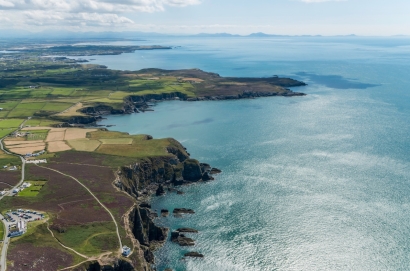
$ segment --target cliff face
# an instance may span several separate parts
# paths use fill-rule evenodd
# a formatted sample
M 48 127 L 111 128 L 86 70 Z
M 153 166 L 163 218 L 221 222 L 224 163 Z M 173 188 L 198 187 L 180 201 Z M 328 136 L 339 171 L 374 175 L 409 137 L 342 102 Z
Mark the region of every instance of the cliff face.
M 194 159 L 190 159 L 189 155 L 181 144 L 175 140 L 168 149 L 170 156 L 164 157 L 158 157 L 142 159 L 129 166 L 124 166 L 117 172 L 118 178 L 115 185 L 137 199 L 137 204 L 129 214 L 129 228 L 133 235 L 138 247 L 134 247 L 134 251 L 140 251 L 141 255 L 143 254 L 144 266 L 149 266 L 154 263 L 154 256 L 152 252 L 166 241 L 168 233 L 168 229 L 155 225 L 154 220 L 157 214 L 150 209 L 149 198 L 153 193 L 163 194 L 167 189 L 177 185 L 181 185 L 201 181 L 206 181 L 212 179 L 211 174 L 212 168 L 207 164 L 202 164 L 198 161 Z M 134 269 L 137 270 L 150 270 L 148 269 Z

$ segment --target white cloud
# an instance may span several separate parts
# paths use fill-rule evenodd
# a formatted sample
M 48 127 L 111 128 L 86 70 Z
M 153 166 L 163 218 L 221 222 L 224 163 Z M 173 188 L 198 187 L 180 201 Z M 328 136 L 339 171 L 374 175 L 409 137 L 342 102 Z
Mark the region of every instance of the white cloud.
M 133 21 L 121 15 L 122 13 L 139 12 L 154 12 L 163 11 L 168 6 L 179 7 L 200 4 L 200 0 L 73 0 L 69 1 L 63 0 L 0 0 L 0 10 L 3 16 L 2 21 L 18 17 L 22 19 L 22 24 L 33 25 L 73 25 L 77 24 L 84 25 L 92 25 L 113 26 L 133 24 Z

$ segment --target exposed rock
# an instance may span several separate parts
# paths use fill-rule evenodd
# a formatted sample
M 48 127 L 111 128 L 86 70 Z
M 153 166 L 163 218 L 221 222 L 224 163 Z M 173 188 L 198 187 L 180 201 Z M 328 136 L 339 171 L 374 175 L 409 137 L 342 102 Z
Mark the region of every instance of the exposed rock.
M 210 171 L 210 174 L 218 174 L 222 172 L 221 170 L 216 168 L 212 168 Z
M 175 243 L 177 243 L 181 246 L 193 246 L 195 245 L 195 241 L 194 240 L 190 238 L 185 236 L 185 235 L 180 233 L 176 231 L 172 232 L 171 233 L 171 241 Z
M 166 209 L 162 209 L 161 212 L 161 216 L 163 217 L 167 217 L 169 215 L 169 211 Z
M 187 252 L 189 253 L 185 253 L 184 256 L 186 257 L 190 257 L 203 258 L 204 256 L 204 255 L 197 252 Z
M 160 184 L 157 189 L 156 192 L 156 196 L 161 196 L 165 194 L 166 194 L 166 193 L 162 184 Z
M 131 228 L 133 233 L 135 237 L 141 244 L 145 246 L 149 246 L 151 242 L 164 242 L 166 239 L 168 229 L 160 227 L 154 224 L 150 215 L 150 210 L 146 208 L 135 208 L 133 212 L 130 213 Z
M 202 173 L 203 172 L 209 172 L 211 170 L 211 166 L 209 164 L 205 163 L 200 163 Z
M 146 140 L 151 140 L 154 138 L 150 135 L 146 135 L 145 139 L 146 137 Z
M 198 233 L 198 230 L 191 228 L 179 228 L 175 231 L 182 233 L 184 232 L 187 233 Z
M 150 204 L 146 202 L 143 202 L 138 205 L 142 208 L 151 208 L 151 204 Z
M 179 195 L 185 194 L 183 191 L 177 190 L 176 189 L 176 193 Z
M 198 160 L 192 159 L 186 159 L 183 164 L 183 168 L 182 175 L 184 180 L 191 181 L 195 182 L 200 180 L 202 177 L 202 173 L 200 164 Z
M 214 180 L 214 177 L 211 176 L 210 173 L 206 172 L 202 175 L 202 180 L 205 181 Z
M 174 214 L 195 214 L 195 211 L 191 209 L 181 208 L 175 208 L 173 211 Z

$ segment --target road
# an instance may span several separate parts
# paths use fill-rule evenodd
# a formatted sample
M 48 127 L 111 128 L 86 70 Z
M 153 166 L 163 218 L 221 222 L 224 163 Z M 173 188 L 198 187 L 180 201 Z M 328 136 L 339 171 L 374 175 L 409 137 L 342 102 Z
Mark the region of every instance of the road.
M 4 217 L 0 214 L 1 222 L 3 223 L 5 230 L 3 245 L 1 252 L 0 259 L 0 271 L 5 271 L 7 267 L 7 263 L 6 262 L 8 247 L 10 242 L 10 238 L 8 237 L 9 231 L 8 226 L 9 226 Z M 21 169 L 21 178 L 18 184 L 11 188 L 10 188 L 9 192 L 4 195 L 0 197 L 1 201 L 5 195 L 6 196 L 10 195 L 13 190 L 18 187 L 24 182 L 25 178 L 25 166 L 26 162 L 23 156 L 11 153 L 4 149 L 3 142 L 3 141 L 5 137 L 0 139 L 0 148 L 4 153 L 20 157 L 20 158 L 22 162 Z M 26 121 L 24 121 L 17 130 L 19 130 L 23 128 Z

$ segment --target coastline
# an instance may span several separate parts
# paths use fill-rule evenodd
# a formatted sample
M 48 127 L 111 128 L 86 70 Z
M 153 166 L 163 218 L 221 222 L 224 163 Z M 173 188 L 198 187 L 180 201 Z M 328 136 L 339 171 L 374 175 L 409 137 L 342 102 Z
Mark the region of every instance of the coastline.
M 115 186 L 134 198 L 137 202 L 133 209 L 128 213 L 128 231 L 132 232 L 134 237 L 138 242 L 143 253 L 141 254 L 146 262 L 146 264 L 155 266 L 155 258 L 153 252 L 168 242 L 178 243 L 181 247 L 189 247 L 195 244 L 195 240 L 186 237 L 183 232 L 177 231 L 170 232 L 170 229 L 161 226 L 155 223 L 156 218 L 160 216 L 175 215 L 173 210 L 153 210 L 151 207 L 151 201 L 154 196 L 164 196 L 168 193 L 183 194 L 178 190 L 178 186 L 187 185 L 206 182 L 215 180 L 214 176 L 222 172 L 220 169 L 213 168 L 208 164 L 203 163 L 191 158 L 185 147 L 177 141 L 185 151 L 185 153 L 175 150 L 169 150 L 170 153 L 174 154 L 178 161 L 172 161 L 167 158 L 147 158 L 142 164 L 136 163 L 133 168 L 124 166 L 118 173 Z M 120 115 L 152 111 L 150 103 L 164 101 L 178 100 L 185 101 L 205 101 L 250 99 L 262 97 L 282 96 L 284 97 L 301 96 L 305 96 L 306 94 L 289 90 L 289 93 L 278 95 L 275 93 L 258 93 L 251 92 L 246 95 L 231 96 L 199 97 L 194 99 L 190 99 L 183 94 L 178 92 L 174 93 L 153 95 L 137 96 L 131 96 L 125 100 L 124 105 L 128 110 L 119 111 L 102 105 L 98 107 L 87 108 L 84 112 L 92 119 L 96 120 L 85 125 L 93 126 L 105 115 Z M 174 175 L 168 180 L 158 181 L 157 174 L 160 170 L 154 167 L 159 164 L 171 166 L 190 160 L 195 165 L 188 170 L 190 171 L 197 172 L 195 177 L 189 180 L 181 171 L 178 177 Z M 204 257 L 200 252 L 192 251 L 186 257 Z M 137 186 L 140 181 L 146 184 L 142 187 Z M 137 179 L 133 175 L 140 175 Z M 179 206 L 184 209 L 187 206 Z M 189 229 L 193 231 L 196 229 Z

